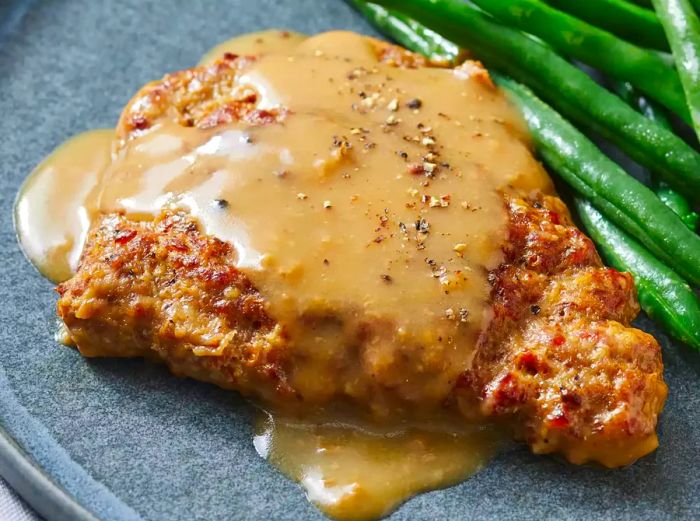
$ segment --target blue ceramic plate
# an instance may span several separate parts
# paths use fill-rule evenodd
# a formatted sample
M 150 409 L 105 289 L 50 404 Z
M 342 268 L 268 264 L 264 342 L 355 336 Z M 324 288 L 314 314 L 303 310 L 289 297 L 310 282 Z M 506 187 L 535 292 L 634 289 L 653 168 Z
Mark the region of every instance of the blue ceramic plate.
M 251 440 L 251 408 L 235 394 L 208 385 L 172 377 L 162 367 L 137 360 L 86 360 L 53 340 L 55 299 L 52 286 L 27 263 L 17 245 L 12 224 L 12 202 L 23 179 L 44 156 L 68 137 L 83 130 L 114 125 L 122 106 L 141 85 L 170 71 L 192 66 L 212 45 L 239 33 L 275 27 L 310 33 L 337 28 L 373 32 L 342 0 L 184 0 L 56 1 L 0 0 L 0 307 L 0 472 L 46 519 L 79 520 L 98 518 L 108 520 L 323 519 L 305 500 L 301 490 L 256 455 Z M 533 456 L 524 448 L 514 448 L 500 455 L 488 468 L 459 486 L 418 496 L 397 511 L 390 519 L 700 519 L 700 358 L 657 334 L 663 345 L 670 396 L 660 424 L 661 449 L 631 467 L 615 471 L 575 467 L 550 458 Z M 647 320 L 640 325 L 654 333 Z

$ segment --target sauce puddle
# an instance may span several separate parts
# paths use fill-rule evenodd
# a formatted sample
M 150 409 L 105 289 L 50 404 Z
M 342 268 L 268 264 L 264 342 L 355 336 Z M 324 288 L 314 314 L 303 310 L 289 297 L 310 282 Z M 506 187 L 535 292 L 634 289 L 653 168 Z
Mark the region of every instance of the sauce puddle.
M 357 420 L 338 418 L 300 418 L 261 412 L 257 418 L 254 442 L 257 452 L 291 479 L 299 483 L 304 489 L 308 500 L 329 517 L 345 521 L 357 521 L 377 519 L 389 514 L 407 500 L 419 493 L 447 487 L 463 481 L 484 467 L 493 456 L 503 440 L 502 434 L 491 426 L 433 422 L 428 431 L 424 423 L 378 427 Z

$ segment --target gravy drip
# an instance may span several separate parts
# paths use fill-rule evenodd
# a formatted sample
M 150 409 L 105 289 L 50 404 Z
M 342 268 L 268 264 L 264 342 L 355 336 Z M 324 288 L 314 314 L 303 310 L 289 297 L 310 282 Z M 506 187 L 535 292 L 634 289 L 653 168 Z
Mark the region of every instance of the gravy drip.
M 25 181 L 19 193 L 15 207 L 15 226 L 21 246 L 25 254 L 42 275 L 56 283 L 66 280 L 75 273 L 84 241 L 97 208 L 102 175 L 110 161 L 111 148 L 114 135 L 114 129 L 98 129 L 76 135 L 60 146 L 39 165 L 35 169 Z
M 485 466 L 497 450 L 503 439 L 502 433 L 491 426 L 481 426 L 437 420 L 431 422 L 428 430 L 425 422 L 401 424 L 383 428 L 332 415 L 328 417 L 297 418 L 283 415 L 270 415 L 262 413 L 257 419 L 254 443 L 257 452 L 304 488 L 308 500 L 330 517 L 347 521 L 373 520 L 387 515 L 411 497 L 421 492 L 447 487 L 464 480 Z

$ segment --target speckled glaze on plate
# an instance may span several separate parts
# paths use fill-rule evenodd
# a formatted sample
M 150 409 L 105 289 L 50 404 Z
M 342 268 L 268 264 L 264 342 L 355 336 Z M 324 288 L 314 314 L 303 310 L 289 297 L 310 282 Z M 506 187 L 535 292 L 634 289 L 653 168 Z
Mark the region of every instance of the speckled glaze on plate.
M 342 0 L 188 0 L 53 1 L 1 0 L 0 9 L 0 247 L 0 473 L 47 519 L 163 520 L 324 519 L 304 498 L 301 490 L 256 455 L 251 440 L 252 409 L 235 394 L 205 384 L 174 378 L 161 366 L 137 360 L 87 360 L 53 341 L 55 297 L 51 286 L 25 261 L 15 239 L 12 221 L 13 199 L 23 179 L 46 154 L 68 137 L 83 130 L 114 125 L 121 108 L 139 86 L 170 71 L 192 66 L 212 45 L 240 33 L 276 26 L 309 33 L 336 28 L 373 32 Z M 414 498 L 391 516 L 391 520 L 442 519 L 700 519 L 700 393 L 700 357 L 656 334 L 663 346 L 670 396 L 660 424 L 661 449 L 629 468 L 613 471 L 569 465 L 548 457 L 536 457 L 520 446 L 505 450 L 490 466 L 463 484 Z M 644 318 L 639 326 L 656 333 Z

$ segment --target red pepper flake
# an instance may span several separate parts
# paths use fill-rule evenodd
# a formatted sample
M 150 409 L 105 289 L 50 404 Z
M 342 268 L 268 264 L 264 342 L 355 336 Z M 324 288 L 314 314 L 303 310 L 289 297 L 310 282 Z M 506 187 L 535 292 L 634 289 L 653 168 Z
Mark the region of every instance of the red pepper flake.
M 538 374 L 539 370 L 539 360 L 537 356 L 531 351 L 526 351 L 519 356 L 517 360 L 517 364 L 520 369 L 532 375 Z
M 565 342 L 565 337 L 561 335 L 556 335 L 553 339 L 553 341 L 552 341 L 554 345 L 559 346 L 563 345 Z
M 527 397 L 524 389 L 519 385 L 517 380 L 512 373 L 507 373 L 486 388 L 484 393 L 492 395 L 494 402 L 494 408 L 495 412 L 505 412 L 509 408 L 524 402 Z
M 551 428 L 564 430 L 566 428 L 571 424 L 565 412 L 559 411 L 548 418 L 548 423 Z
M 137 130 L 144 130 L 150 126 L 147 118 L 142 114 L 134 114 L 130 119 L 130 123 L 133 128 Z
M 114 235 L 114 239 L 116 243 L 121 244 L 125 244 L 134 238 L 138 233 L 134 230 L 118 230 Z
M 407 165 L 407 169 L 411 174 L 416 175 L 421 175 L 424 173 L 423 164 L 418 162 L 412 162 Z
M 243 120 L 252 125 L 264 125 L 282 121 L 284 120 L 287 114 L 287 110 L 272 110 L 256 109 L 244 114 Z
M 167 243 L 168 248 L 174 250 L 178 251 L 183 252 L 189 251 L 187 244 L 182 240 L 178 238 L 172 238 Z
M 559 225 L 560 223 L 560 217 L 558 213 L 551 211 L 549 213 L 549 217 L 551 222 L 556 225 Z

